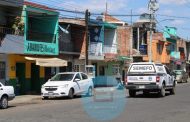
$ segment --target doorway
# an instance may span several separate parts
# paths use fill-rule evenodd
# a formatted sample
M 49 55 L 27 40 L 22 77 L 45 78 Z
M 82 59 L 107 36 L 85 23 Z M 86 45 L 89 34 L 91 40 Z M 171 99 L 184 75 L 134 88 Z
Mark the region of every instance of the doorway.
M 51 71 L 51 67 L 45 67 L 45 82 L 47 82 L 52 76 Z
M 16 63 L 16 85 L 15 94 L 17 95 L 21 95 L 25 94 L 25 78 L 26 80 L 25 73 L 25 63 Z
M 105 67 L 103 66 L 99 66 L 99 74 L 100 76 L 104 76 L 105 74 Z
M 34 94 L 39 93 L 40 93 L 41 85 L 42 85 L 40 79 L 40 67 L 38 66 L 34 63 L 32 63 L 31 66 L 31 89 Z

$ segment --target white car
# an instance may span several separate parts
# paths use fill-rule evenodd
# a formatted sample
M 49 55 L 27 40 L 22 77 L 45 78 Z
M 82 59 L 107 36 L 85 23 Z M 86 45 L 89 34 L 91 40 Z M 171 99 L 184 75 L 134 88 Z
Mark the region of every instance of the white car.
M 14 89 L 12 86 L 7 86 L 3 85 L 0 81 L 0 108 L 5 109 L 8 107 L 8 102 L 9 100 L 13 100 L 15 98 Z
M 91 96 L 93 95 L 93 91 L 94 87 L 92 79 L 88 77 L 85 73 L 79 72 L 66 72 L 62 73 L 59 73 L 57 74 L 46 82 L 43 86 L 42 84 L 41 92 L 41 96 L 42 94 L 43 99 L 47 99 L 50 97 L 62 97 L 67 96 L 72 99 L 74 96 L 75 95 L 82 95 L 87 94 L 85 95 Z

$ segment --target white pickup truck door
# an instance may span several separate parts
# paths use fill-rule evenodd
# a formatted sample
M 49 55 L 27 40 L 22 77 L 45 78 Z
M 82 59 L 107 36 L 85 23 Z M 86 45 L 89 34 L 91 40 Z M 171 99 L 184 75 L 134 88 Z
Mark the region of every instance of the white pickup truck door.
M 3 86 L 0 82 L 0 99 L 3 94 Z
M 174 77 L 172 77 L 170 72 L 168 68 L 166 66 L 165 69 L 167 74 L 167 78 L 166 85 L 169 86 L 173 85 L 173 80 L 172 82 L 173 78 Z

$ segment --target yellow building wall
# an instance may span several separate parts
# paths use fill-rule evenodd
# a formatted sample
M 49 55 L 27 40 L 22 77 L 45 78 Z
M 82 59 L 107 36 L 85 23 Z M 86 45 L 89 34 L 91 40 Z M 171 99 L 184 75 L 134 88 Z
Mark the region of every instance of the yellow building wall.
M 25 59 L 24 56 L 18 55 L 9 55 L 8 58 L 9 62 L 8 66 L 10 69 L 9 68 L 9 73 L 8 75 L 10 79 L 12 79 L 16 78 L 16 63 L 19 62 L 25 63 L 26 69 L 26 75 L 25 73 L 26 78 L 31 78 L 31 63 L 35 63 L 35 61 L 30 61 Z M 43 78 L 45 75 L 44 67 L 40 67 L 40 78 Z
M 154 62 L 166 64 L 170 63 L 170 54 L 166 51 L 166 47 L 167 43 L 165 42 L 163 45 L 162 51 L 161 55 L 158 51 L 157 46 L 159 43 L 159 41 L 157 40 L 153 40 L 152 43 L 152 61 Z M 149 61 L 149 56 L 148 58 L 149 54 L 149 42 L 148 44 L 148 56 L 144 56 L 143 59 L 145 61 Z

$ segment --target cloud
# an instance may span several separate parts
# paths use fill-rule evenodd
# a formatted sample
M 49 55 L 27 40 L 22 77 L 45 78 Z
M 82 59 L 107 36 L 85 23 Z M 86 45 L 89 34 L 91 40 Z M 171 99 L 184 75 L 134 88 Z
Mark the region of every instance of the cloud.
M 172 25 L 177 26 L 185 24 L 185 21 L 183 20 L 175 20 L 171 22 Z
M 73 6 L 72 9 L 78 9 L 76 10 L 81 9 L 79 10 L 83 9 L 82 10 L 88 9 L 93 12 L 104 12 L 106 8 L 106 0 L 86 0 L 85 2 L 71 1 L 70 1 L 66 3 L 66 2 L 58 6 L 64 6 L 62 7 L 66 6 L 64 7 L 68 6 L 69 8 L 68 4 L 72 5 Z M 108 12 L 122 12 L 122 9 L 125 9 L 127 6 L 127 0 L 107 0 L 108 6 Z
M 189 0 L 159 0 L 159 3 L 164 4 L 172 4 L 181 5 L 185 4 L 189 2 Z
M 146 7 L 142 7 L 142 8 L 137 9 L 137 13 L 141 14 L 144 13 L 148 13 L 148 9 Z
M 172 10 L 166 9 L 168 10 L 163 10 L 161 13 L 165 15 L 172 15 L 173 14 L 173 10 Z

